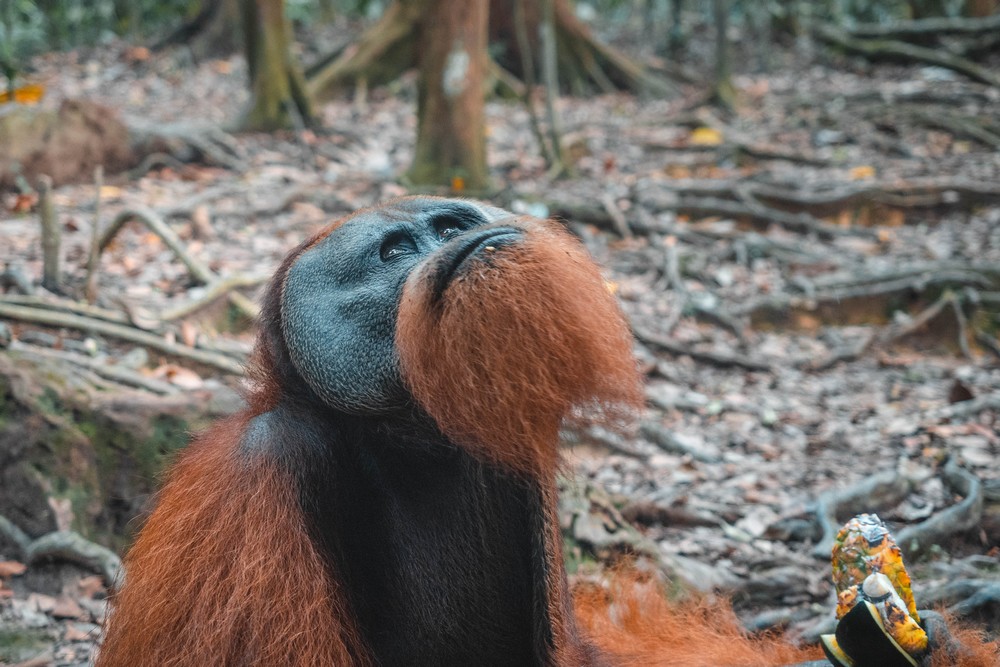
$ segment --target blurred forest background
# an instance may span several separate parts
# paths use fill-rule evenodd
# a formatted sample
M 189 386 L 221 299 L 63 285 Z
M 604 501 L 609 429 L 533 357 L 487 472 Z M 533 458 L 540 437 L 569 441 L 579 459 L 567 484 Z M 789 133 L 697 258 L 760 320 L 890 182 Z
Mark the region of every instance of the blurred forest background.
M 597 257 L 631 321 L 647 386 L 647 408 L 631 438 L 596 430 L 566 433 L 567 468 L 561 510 L 570 571 L 581 576 L 627 553 L 646 559 L 684 589 L 728 593 L 749 629 L 787 628 L 807 642 L 833 627 L 829 548 L 840 522 L 861 511 L 877 512 L 895 530 L 914 575 L 918 605 L 940 607 L 1000 634 L 1000 4 L 995 0 L 711 0 L 353 0 L 0 0 L 0 665 L 87 665 L 99 635 L 107 591 L 165 464 L 196 429 L 238 408 L 241 367 L 252 341 L 257 291 L 288 250 L 333 219 L 387 197 L 419 192 L 478 197 L 518 212 L 561 218 Z

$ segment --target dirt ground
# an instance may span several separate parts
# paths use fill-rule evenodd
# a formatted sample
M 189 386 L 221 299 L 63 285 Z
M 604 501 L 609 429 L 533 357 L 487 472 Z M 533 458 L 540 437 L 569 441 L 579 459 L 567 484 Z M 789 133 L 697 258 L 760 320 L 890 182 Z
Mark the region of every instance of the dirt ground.
M 1000 633 L 1000 341 L 1000 149 L 987 138 L 1000 130 L 1000 91 L 934 67 L 882 65 L 788 52 L 767 72 L 739 74 L 740 108 L 731 116 L 701 105 L 701 88 L 682 85 L 670 100 L 642 100 L 622 95 L 558 101 L 574 177 L 548 179 L 523 106 L 497 101 L 488 103 L 490 168 L 499 188 L 490 201 L 514 210 L 565 218 L 602 265 L 635 329 L 637 353 L 647 374 L 648 406 L 634 434 L 572 434 L 567 470 L 604 538 L 579 528 L 577 558 L 588 562 L 639 543 L 672 577 L 698 590 L 726 590 L 751 628 L 785 626 L 809 639 L 830 627 L 833 601 L 827 555 L 813 553 L 831 525 L 861 511 L 877 512 L 896 531 L 942 516 L 952 528 L 909 555 L 919 604 L 944 606 Z M 409 192 L 398 180 L 411 160 L 415 129 L 415 85 L 413 80 L 322 106 L 322 128 L 275 135 L 234 135 L 238 164 L 153 165 L 147 172 L 106 176 L 100 211 L 105 224 L 119 211 L 143 206 L 165 218 L 189 251 L 221 276 L 266 277 L 287 251 L 331 219 L 381 199 Z M 34 65 L 53 109 L 62 98 L 91 98 L 143 122 L 196 128 L 233 121 L 247 98 L 242 58 L 191 63 L 180 50 L 147 56 L 117 43 L 88 52 L 46 55 Z M 0 596 L 0 665 L 43 653 L 40 664 L 85 665 L 102 617 L 104 589 L 91 572 L 56 563 L 5 576 L 10 594 Z M 145 227 L 131 222 L 101 257 L 98 306 L 153 318 L 204 293 L 167 246 Z M 94 185 L 57 187 L 55 199 L 62 228 L 67 292 L 82 295 L 94 210 Z M 8 194 L 0 211 L 0 265 L 15 266 L 35 282 L 42 274 L 37 216 Z M 212 308 L 175 326 L 178 341 L 197 336 L 244 350 L 252 333 L 234 329 Z M 182 389 L 209 379 L 209 369 L 154 354 L 148 369 L 176 368 L 157 377 Z M 92 343 L 115 360 L 130 348 L 101 337 Z M 13 627 L 32 636 L 25 649 L 4 648 Z M 27 343 L 44 344 L 26 324 L 6 321 Z M 626 520 L 637 527 L 641 539 L 617 529 Z M 84 334 L 66 329 L 61 337 L 84 342 Z

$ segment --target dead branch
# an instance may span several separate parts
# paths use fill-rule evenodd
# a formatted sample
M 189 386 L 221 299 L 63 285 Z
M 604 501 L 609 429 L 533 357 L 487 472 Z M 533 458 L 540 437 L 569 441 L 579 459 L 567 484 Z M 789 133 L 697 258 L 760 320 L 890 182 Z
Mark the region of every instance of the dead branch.
M 102 192 L 104 179 L 103 166 L 98 165 L 94 172 L 96 195 L 94 206 L 94 213 L 91 231 L 90 245 L 86 264 L 85 297 L 88 303 L 92 305 L 97 301 L 97 286 L 100 252 L 98 248 L 99 236 Z
M 96 319 L 123 325 L 130 324 L 129 319 L 123 313 L 62 298 L 45 296 L 31 296 L 8 294 L 0 296 L 0 304 L 5 304 L 17 306 L 24 306 L 77 314 Z
M 706 108 L 697 111 L 695 116 L 702 124 L 718 131 L 724 140 L 724 145 L 728 145 L 749 156 L 754 158 L 770 160 L 774 159 L 816 166 L 829 166 L 829 160 L 813 156 L 800 154 L 781 147 L 764 145 L 755 141 L 744 133 L 723 122 Z
M 671 430 L 657 423 L 645 420 L 640 426 L 640 434 L 645 438 L 666 452 L 683 456 L 688 456 L 695 460 L 707 463 L 717 463 L 722 460 L 718 454 L 693 447 L 679 439 Z
M 806 294 L 774 294 L 749 300 L 731 308 L 731 315 L 744 316 L 763 310 L 770 310 L 780 312 L 799 308 L 813 311 L 819 304 L 840 302 L 849 299 L 884 295 L 911 290 L 923 292 L 928 286 L 946 284 L 983 287 L 990 287 L 1000 280 L 1000 269 L 985 262 L 973 262 L 969 263 L 947 261 L 920 263 L 865 274 L 858 267 L 852 272 L 841 272 L 817 278 L 812 281 Z
M 867 353 L 876 338 L 874 332 L 867 332 L 855 342 L 849 345 L 834 350 L 825 358 L 818 360 L 808 359 L 801 364 L 802 368 L 813 371 L 821 371 L 829 369 L 841 362 L 855 361 Z
M 164 209 L 162 213 L 164 218 L 168 219 L 176 217 L 189 218 L 198 207 L 218 200 L 237 195 L 245 194 L 247 188 L 242 184 L 234 185 L 227 183 L 214 187 L 209 187 L 176 204 Z
M 813 285 L 818 288 L 836 288 L 863 285 L 870 285 L 904 279 L 913 279 L 919 286 L 921 280 L 929 280 L 939 275 L 956 276 L 963 276 L 974 284 L 983 284 L 987 286 L 1000 282 L 1000 267 L 995 262 L 942 260 L 927 262 L 915 262 L 868 273 L 860 271 L 856 268 L 818 277 L 813 280 Z
M 128 209 L 119 213 L 101 236 L 98 246 L 99 252 L 103 252 L 115 236 L 127 222 L 135 220 L 142 223 L 151 231 L 161 238 L 188 269 L 194 279 L 203 284 L 211 284 L 218 280 L 217 275 L 205 264 L 188 253 L 182 241 L 170 227 L 155 213 L 147 209 Z M 255 304 L 239 292 L 229 291 L 227 295 L 231 303 L 248 317 L 255 318 L 258 310 Z
M 968 321 L 962 307 L 961 299 L 952 293 L 949 300 L 953 312 L 958 326 L 958 343 L 964 357 L 971 360 L 973 357 L 968 340 Z
M 41 175 L 39 179 L 38 192 L 39 200 L 38 205 L 41 228 L 41 242 L 43 253 L 43 273 L 42 286 L 54 293 L 59 293 L 61 280 L 60 271 L 61 231 L 52 196 L 52 179 L 46 175 Z
M 856 53 L 870 59 L 900 60 L 934 65 L 955 71 L 977 81 L 1000 88 L 1000 78 L 989 70 L 967 59 L 940 49 L 934 49 L 915 45 L 901 41 L 889 39 L 860 39 L 834 26 L 826 24 L 818 24 L 814 29 L 814 35 L 823 42 L 837 46 L 849 52 Z
M 105 335 L 152 348 L 168 355 L 207 365 L 231 374 L 240 375 L 243 371 L 243 366 L 232 358 L 207 351 L 176 344 L 156 335 L 137 329 L 81 315 L 0 303 L 0 316 L 32 323 L 71 328 Z
M 967 205 L 1000 201 L 1000 185 L 948 178 L 923 178 L 904 181 L 867 182 L 808 188 L 784 187 L 778 184 L 730 179 L 679 179 L 655 182 L 649 192 L 642 192 L 654 207 L 672 208 L 675 204 L 672 200 L 680 195 L 714 197 L 735 200 L 749 195 L 761 203 L 773 203 L 810 209 L 835 210 L 863 203 L 878 203 L 901 208 Z
M 918 121 L 926 126 L 945 130 L 959 137 L 967 137 L 978 141 L 984 145 L 996 149 L 1000 149 L 1000 136 L 970 118 L 960 116 L 956 114 L 945 113 L 940 110 L 932 111 L 914 111 L 910 114 Z
M 927 37 L 937 37 L 943 35 L 977 35 L 994 33 L 1000 29 L 1000 14 L 988 17 L 979 18 L 939 17 L 906 21 L 897 21 L 887 24 L 864 24 L 853 27 L 849 32 L 853 37 L 876 39 L 901 39 Z
M 836 102 L 845 103 L 850 107 L 866 104 L 892 105 L 911 104 L 929 104 L 949 106 L 960 106 L 966 103 L 989 104 L 994 101 L 988 90 L 976 85 L 969 84 L 965 88 L 957 89 L 951 87 L 946 91 L 940 91 L 935 84 L 920 85 L 909 81 L 907 86 L 895 89 L 882 87 L 854 92 L 818 93 L 814 91 L 796 97 L 791 103 L 795 107 L 807 106 L 811 107 L 827 105 Z
M 98 252 L 103 252 L 126 223 L 132 221 L 140 222 L 160 238 L 188 269 L 194 279 L 201 283 L 211 283 L 216 275 L 203 263 L 189 254 L 180 238 L 176 234 L 155 212 L 147 209 L 128 209 L 119 213 L 101 235 L 98 245 Z
M 256 276 L 235 275 L 219 279 L 210 284 L 201 296 L 179 305 L 162 313 L 160 318 L 164 321 L 171 321 L 183 318 L 209 305 L 221 297 L 230 295 L 234 290 L 249 287 L 254 287 L 268 280 L 271 276 Z M 254 318 L 259 314 L 259 308 L 251 302 L 254 311 L 249 315 Z
M 932 421 L 964 419 L 973 417 L 984 411 L 1000 411 L 1000 391 L 988 394 L 984 394 L 967 401 L 963 401 L 945 406 L 931 411 L 926 414 L 926 419 Z
M 619 434 L 604 428 L 597 426 L 591 426 L 573 434 L 580 440 L 590 440 L 608 448 L 615 453 L 638 459 L 644 461 L 648 460 L 648 455 L 636 449 L 634 445 L 626 438 Z
M 138 388 L 161 395 L 175 394 L 179 391 L 177 387 L 168 383 L 153 378 L 147 377 L 131 369 L 122 366 L 114 365 L 76 353 L 59 350 L 53 350 L 17 341 L 11 343 L 10 349 L 30 357 L 60 360 L 91 371 L 100 377 L 122 385 Z
M 601 203 L 604 209 L 612 221 L 615 229 L 622 238 L 632 238 L 633 234 L 624 215 L 610 195 L 606 193 L 601 197 Z
M 737 367 L 752 371 L 761 371 L 772 372 L 772 366 L 766 362 L 755 360 L 742 355 L 719 353 L 693 349 L 678 343 L 659 334 L 647 331 L 633 325 L 633 333 L 641 342 L 678 356 L 689 356 L 697 361 L 721 367 Z
M 951 457 L 942 469 L 944 480 L 950 490 L 965 497 L 962 501 L 934 515 L 917 525 L 905 527 L 896 534 L 897 542 L 909 558 L 917 558 L 934 545 L 942 543 L 949 536 L 969 530 L 979 525 L 981 520 L 984 500 L 982 485 L 975 475 L 959 467 L 955 459 Z
M 814 233 L 821 238 L 830 239 L 852 235 L 876 237 L 876 231 L 862 228 L 845 228 L 828 223 L 803 212 L 791 213 L 767 207 L 760 203 L 752 204 L 721 199 L 683 196 L 677 197 L 675 206 L 662 208 L 661 210 L 672 210 L 680 214 L 696 216 L 721 216 L 750 219 L 766 223 L 773 223 L 790 230 L 802 233 Z

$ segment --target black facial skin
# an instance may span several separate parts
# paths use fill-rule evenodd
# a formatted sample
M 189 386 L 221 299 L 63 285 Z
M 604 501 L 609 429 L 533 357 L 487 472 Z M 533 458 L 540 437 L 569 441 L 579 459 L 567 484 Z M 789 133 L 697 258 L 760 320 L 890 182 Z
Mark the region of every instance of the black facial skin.
M 330 405 L 358 414 L 392 411 L 407 401 L 399 378 L 398 361 L 394 346 L 395 323 L 403 285 L 410 273 L 432 253 L 448 244 L 453 253 L 470 253 L 478 248 L 468 246 L 468 241 L 498 235 L 497 241 L 519 234 L 514 229 L 482 227 L 511 215 L 504 211 L 457 201 L 424 200 L 433 203 L 421 206 L 418 200 L 404 200 L 410 210 L 371 210 L 346 222 L 315 246 L 300 255 L 289 272 L 284 287 L 281 324 L 293 363 L 311 388 Z M 444 273 L 434 282 L 441 291 L 452 275 Z
M 409 397 L 402 383 L 394 341 L 396 315 L 404 281 L 435 251 L 430 276 L 439 295 L 456 276 L 487 257 L 486 246 L 516 244 L 522 232 L 505 224 L 508 212 L 465 202 L 431 199 L 406 199 L 389 209 L 374 209 L 348 221 L 295 260 L 281 289 L 273 287 L 264 309 L 264 322 L 280 321 L 283 340 L 269 339 L 273 359 L 293 362 L 278 380 L 288 388 L 280 405 L 254 418 L 243 437 L 245 455 L 271 457 L 298 478 L 303 512 L 336 580 L 342 581 L 366 642 L 379 665 L 548 665 L 553 642 L 546 595 L 547 587 L 565 583 L 552 580 L 546 566 L 542 501 L 535 484 L 475 459 L 449 441 Z

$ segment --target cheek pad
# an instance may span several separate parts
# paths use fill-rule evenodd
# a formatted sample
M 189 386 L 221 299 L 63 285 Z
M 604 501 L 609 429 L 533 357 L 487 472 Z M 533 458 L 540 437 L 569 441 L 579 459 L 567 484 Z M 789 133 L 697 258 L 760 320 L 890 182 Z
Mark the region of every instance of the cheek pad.
M 323 268 L 321 253 L 308 252 L 289 271 L 282 300 L 282 327 L 293 363 L 314 392 L 333 407 L 352 413 L 380 412 L 399 406 L 405 399 L 399 375 L 394 336 L 399 288 L 391 284 L 377 285 L 343 286 Z

